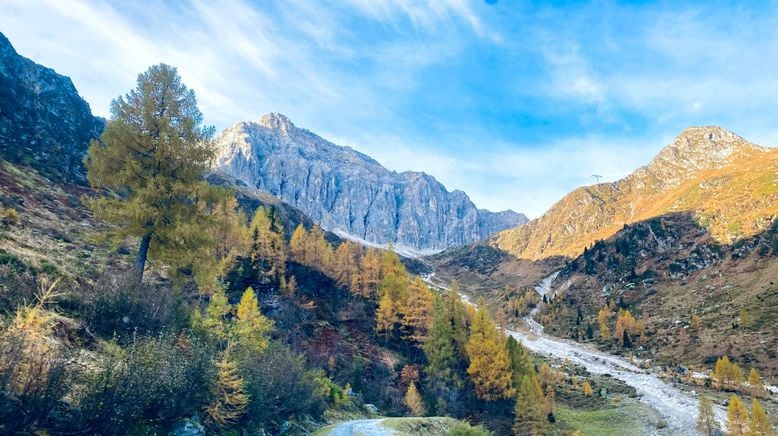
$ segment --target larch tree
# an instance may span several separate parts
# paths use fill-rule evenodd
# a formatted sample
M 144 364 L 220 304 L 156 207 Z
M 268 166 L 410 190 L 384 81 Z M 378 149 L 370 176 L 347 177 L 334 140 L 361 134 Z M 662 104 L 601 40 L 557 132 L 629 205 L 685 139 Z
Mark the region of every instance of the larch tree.
M 752 402 L 751 416 L 748 434 L 748 436 L 775 436 L 775 432 L 768 418 L 765 410 L 761 405 L 758 399 L 754 398 Z
M 415 383 L 411 382 L 408 387 L 406 393 L 404 397 L 404 402 L 413 416 L 424 416 L 426 412 L 422 399 L 418 391 Z
M 197 106 L 194 92 L 186 87 L 174 67 L 160 63 L 139 75 L 136 88 L 111 103 L 111 117 L 99 139 L 92 142 L 85 163 L 89 185 L 107 194 L 84 201 L 96 216 L 113 224 L 110 235 L 116 239 L 137 238 L 139 243 L 135 264 L 136 283 L 142 282 L 147 259 L 157 260 L 172 267 L 175 274 L 187 268 L 194 271 L 199 284 L 213 285 L 213 272 L 218 271 L 214 250 L 213 229 L 223 225 L 223 220 L 213 214 L 218 205 L 232 198 L 232 193 L 224 188 L 209 185 L 203 178 L 216 155 L 210 143 L 215 129 L 203 125 L 203 117 Z
M 403 326 L 406 328 L 408 338 L 418 344 L 423 344 L 429 333 L 432 323 L 432 315 L 435 298 L 434 295 L 427 285 L 417 276 L 409 285 L 406 314 L 402 321 Z
M 696 425 L 696 429 L 705 436 L 713 436 L 721 433 L 720 426 L 713 409 L 713 404 L 709 396 L 702 393 L 699 397 L 699 407 Z
M 220 427 L 225 427 L 235 423 L 246 412 L 249 402 L 249 397 L 246 392 L 244 380 L 240 376 L 237 365 L 230 355 L 230 347 L 228 346 L 217 363 L 217 374 L 211 391 L 212 401 L 205 409 L 206 415 L 206 421 Z
M 748 434 L 749 420 L 749 414 L 747 409 L 741 399 L 736 395 L 732 395 L 727 408 L 727 417 L 726 430 L 728 436 L 745 436 Z
M 264 277 L 276 279 L 282 277 L 285 273 L 285 266 L 287 255 L 287 250 L 282 231 L 274 215 L 267 208 L 261 207 L 257 209 L 249 227 L 251 235 L 251 257 L 253 270 Z
M 584 381 L 582 385 L 582 393 L 587 397 L 591 397 L 593 394 L 593 390 L 590 383 L 588 381 Z
M 379 300 L 379 304 L 376 314 L 377 330 L 389 334 L 393 331 L 395 324 L 400 323 L 405 313 L 408 295 L 409 276 L 399 257 L 395 252 L 389 250 L 384 253 L 382 258 L 381 275 L 380 281 L 378 286 Z
M 752 396 L 757 397 L 764 395 L 764 387 L 760 376 L 756 369 L 751 368 L 749 372 L 748 381 L 748 389 Z
M 544 412 L 545 404 L 545 399 L 537 377 L 533 376 L 524 376 L 517 397 L 515 409 L 515 419 L 513 429 L 515 435 L 520 436 L 545 436 L 548 432 L 548 421 Z
M 273 327 L 272 321 L 268 319 L 260 313 L 256 296 L 253 291 L 249 286 L 243 293 L 236 310 L 236 318 L 234 326 L 235 343 L 241 347 L 246 356 L 253 354 L 259 354 L 268 346 L 269 340 L 269 335 Z
M 512 386 L 512 376 L 509 356 L 505 344 L 504 337 L 497 329 L 482 303 L 480 304 L 471 325 L 469 338 L 466 347 L 470 363 L 467 372 L 475 388 L 476 395 L 481 399 L 487 401 L 493 401 L 511 397 L 514 393 Z

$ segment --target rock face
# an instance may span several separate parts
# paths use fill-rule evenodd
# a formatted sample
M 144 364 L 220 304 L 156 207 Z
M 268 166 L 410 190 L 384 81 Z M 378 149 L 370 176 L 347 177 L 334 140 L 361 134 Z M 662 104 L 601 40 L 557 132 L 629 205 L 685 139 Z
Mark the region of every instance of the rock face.
M 736 239 L 763 231 L 778 214 L 778 193 L 775 189 L 775 176 L 778 172 L 778 149 L 767 149 L 748 142 L 734 133 L 720 127 L 708 126 L 687 128 L 674 141 L 659 152 L 652 161 L 621 180 L 578 188 L 553 205 L 544 215 L 523 226 L 498 233 L 491 241 L 496 246 L 522 259 L 540 259 L 556 256 L 576 257 L 595 241 L 608 238 L 626 225 L 670 213 L 690 212 L 719 243 L 730 243 Z
M 91 139 L 96 138 L 102 130 L 105 121 L 93 116 L 87 103 L 79 95 L 70 79 L 19 55 L 5 36 L 0 33 L 0 157 L 15 163 L 30 165 L 44 174 L 73 182 L 83 182 L 85 178 L 82 161 Z
M 217 168 L 249 186 L 267 191 L 302 210 L 324 228 L 346 236 L 377 244 L 393 244 L 399 249 L 411 249 L 417 252 L 435 251 L 483 239 L 500 230 L 517 226 L 527 221 L 524 215 L 509 211 L 494 213 L 477 208 L 463 191 L 448 192 L 442 184 L 429 175 L 418 172 L 390 172 L 373 159 L 348 147 L 337 146 L 306 130 L 295 127 L 288 118 L 279 114 L 266 114 L 259 123 L 242 122 L 222 132 L 215 140 L 218 152 Z

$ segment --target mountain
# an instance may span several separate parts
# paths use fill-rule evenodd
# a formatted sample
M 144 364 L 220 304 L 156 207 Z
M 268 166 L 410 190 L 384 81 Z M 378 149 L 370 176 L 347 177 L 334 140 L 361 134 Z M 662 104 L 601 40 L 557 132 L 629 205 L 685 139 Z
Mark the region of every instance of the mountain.
M 504 231 L 494 236 L 491 243 L 517 257 L 528 259 L 540 259 L 555 256 L 575 257 L 594 242 L 611 236 L 625 225 L 669 213 L 692 212 L 696 220 L 720 243 L 729 243 L 739 238 L 752 235 L 767 228 L 778 213 L 778 149 L 768 149 L 752 144 L 728 130 L 718 127 L 693 127 L 685 130 L 647 165 L 618 181 L 579 188 L 567 195 L 542 216 L 521 227 Z
M 408 249 L 418 252 L 435 251 L 480 240 L 498 231 L 519 225 L 527 221 L 524 215 L 509 211 L 495 213 L 477 208 L 465 193 L 457 190 L 450 192 L 434 178 L 422 172 L 391 172 L 371 158 L 348 147 L 338 146 L 304 129 L 298 128 L 285 116 L 273 113 L 263 116 L 259 123 L 241 122 L 222 132 L 215 141 L 218 152 L 217 169 L 235 178 L 248 186 L 264 190 L 299 208 L 325 228 L 346 237 L 381 245 L 392 244 L 399 250 Z
M 12 162 L 30 165 L 45 174 L 70 181 L 83 182 L 85 178 L 82 162 L 90 141 L 98 136 L 102 130 L 105 121 L 92 115 L 88 103 L 80 97 L 71 80 L 18 54 L 5 36 L 0 32 L 0 157 Z

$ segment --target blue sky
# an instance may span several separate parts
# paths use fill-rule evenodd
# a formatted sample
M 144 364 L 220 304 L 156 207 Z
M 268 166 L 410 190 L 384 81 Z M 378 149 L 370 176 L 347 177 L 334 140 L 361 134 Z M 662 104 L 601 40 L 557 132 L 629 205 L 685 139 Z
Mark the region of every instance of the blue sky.
M 778 146 L 778 2 L 574 2 L 481 1 L 341 0 L 134 2 L 3 0 L 0 4 L 0 27 L 20 53 L 71 77 L 96 114 L 107 115 L 110 100 L 132 88 L 138 73 L 161 61 L 177 66 L 185 82 L 196 91 L 207 122 L 221 129 L 241 120 L 256 120 L 269 111 L 285 113 L 297 125 L 371 155 L 392 170 L 423 170 L 441 180 L 448 188 L 465 190 L 480 208 L 518 210 L 535 218 L 573 187 L 592 183 L 592 173 L 615 181 L 647 161 L 687 126 L 716 124 L 730 129 L 749 140 Z

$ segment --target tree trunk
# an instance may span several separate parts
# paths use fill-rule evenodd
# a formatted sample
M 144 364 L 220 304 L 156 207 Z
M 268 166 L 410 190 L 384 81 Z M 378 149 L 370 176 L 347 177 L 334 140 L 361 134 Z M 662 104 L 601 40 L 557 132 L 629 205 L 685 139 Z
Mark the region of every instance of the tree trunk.
M 151 238 L 151 233 L 147 233 L 142 237 L 138 251 L 136 259 L 135 268 L 136 284 L 141 286 L 144 273 L 145 265 L 147 257 L 148 250 Z

